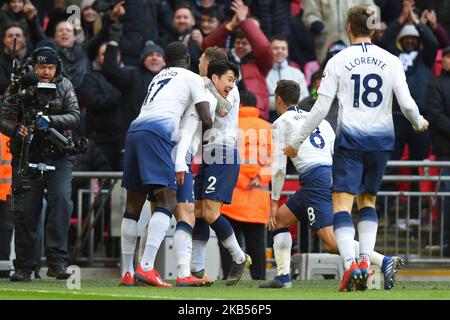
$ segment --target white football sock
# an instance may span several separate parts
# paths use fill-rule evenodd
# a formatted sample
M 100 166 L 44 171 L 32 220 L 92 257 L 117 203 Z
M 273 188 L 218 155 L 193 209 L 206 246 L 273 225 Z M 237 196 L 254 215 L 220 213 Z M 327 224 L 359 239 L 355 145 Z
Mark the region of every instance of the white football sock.
M 193 240 L 192 243 L 192 253 L 191 270 L 194 272 L 198 272 L 204 270 L 205 270 L 205 260 L 207 244 L 209 242 L 205 241 L 197 240 Z
M 234 232 L 233 232 L 230 237 L 229 236 L 226 240 L 222 241 L 223 246 L 227 249 L 232 257 L 233 261 L 238 264 L 244 263 L 245 259 L 245 254 L 239 245 L 239 244 L 235 236 Z
M 177 228 L 174 234 L 174 248 L 177 265 L 177 278 L 185 278 L 190 276 L 190 264 L 192 252 L 192 227 L 190 234 L 187 230 Z

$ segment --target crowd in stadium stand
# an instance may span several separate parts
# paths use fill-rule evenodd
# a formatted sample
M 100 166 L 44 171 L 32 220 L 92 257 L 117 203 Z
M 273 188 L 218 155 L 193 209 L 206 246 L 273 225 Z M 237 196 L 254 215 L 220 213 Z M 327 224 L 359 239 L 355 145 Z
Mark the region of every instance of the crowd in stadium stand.
M 374 43 L 399 57 L 403 64 L 410 90 L 422 113 L 430 120 L 431 132 L 415 133 L 409 123 L 399 111 L 398 103 L 394 101 L 393 108 L 396 137 L 396 147 L 391 159 L 423 160 L 437 154 L 439 160 L 450 160 L 450 110 L 448 96 L 450 66 L 441 64 L 444 55 L 450 55 L 450 1 L 426 0 L 242 0 L 126 0 L 0 0 L 0 35 L 2 39 L 0 53 L 0 97 L 9 85 L 12 68 L 13 38 L 17 40 L 16 53 L 23 61 L 31 55 L 38 42 L 44 39 L 54 39 L 63 65 L 63 73 L 73 84 L 79 101 L 81 113 L 81 125 L 75 134 L 89 137 L 89 153 L 77 157 L 74 170 L 122 170 L 124 141 L 129 124 L 138 115 L 152 78 L 165 66 L 164 47 L 172 41 L 181 41 L 187 45 L 191 56 L 191 71 L 198 72 L 199 57 L 207 47 L 218 46 L 225 49 L 230 59 L 240 66 L 239 89 L 244 88 L 255 95 L 260 118 L 272 122 L 278 117 L 272 103 L 277 80 L 288 79 L 297 81 L 302 89 L 300 105 L 309 111 L 316 99 L 322 71 L 328 59 L 350 44 L 345 30 L 347 10 L 356 4 L 374 4 L 380 7 L 381 21 L 374 21 Z M 337 110 L 335 106 L 327 118 L 335 129 Z M 435 80 L 441 74 L 445 79 Z

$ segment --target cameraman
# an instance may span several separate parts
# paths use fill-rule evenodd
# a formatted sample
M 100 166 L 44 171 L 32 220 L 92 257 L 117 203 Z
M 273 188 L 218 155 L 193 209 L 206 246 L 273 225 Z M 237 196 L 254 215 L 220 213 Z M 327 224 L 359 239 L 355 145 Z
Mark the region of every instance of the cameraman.
M 65 270 L 68 256 L 67 242 L 73 203 L 71 199 L 72 159 L 51 146 L 51 142 L 46 139 L 46 131 L 52 127 L 67 136 L 69 130 L 76 128 L 79 124 L 79 108 L 77 99 L 71 82 L 59 74 L 62 66 L 56 53 L 56 46 L 52 42 L 45 40 L 38 44 L 38 48 L 33 54 L 33 66 L 41 83 L 54 83 L 56 87 L 56 98 L 48 103 L 49 108 L 44 116 L 37 118 L 34 128 L 28 128 L 22 124 L 24 117 L 23 111 L 10 92 L 11 86 L 6 91 L 3 108 L 0 114 L 0 132 L 11 137 L 12 166 L 13 170 L 12 187 L 15 208 L 14 213 L 15 239 L 15 273 L 11 275 L 10 281 L 30 281 L 33 265 L 35 244 L 37 237 L 37 228 L 40 217 L 45 188 L 47 192 L 48 206 L 45 233 L 45 252 L 48 268 L 47 276 L 59 279 L 66 279 L 71 275 Z M 24 159 L 21 159 L 23 143 L 31 132 L 35 135 L 31 141 L 29 152 L 28 163 L 45 163 L 55 167 L 55 171 L 47 171 L 40 175 L 25 180 L 19 172 Z M 24 105 L 26 109 L 36 107 Z

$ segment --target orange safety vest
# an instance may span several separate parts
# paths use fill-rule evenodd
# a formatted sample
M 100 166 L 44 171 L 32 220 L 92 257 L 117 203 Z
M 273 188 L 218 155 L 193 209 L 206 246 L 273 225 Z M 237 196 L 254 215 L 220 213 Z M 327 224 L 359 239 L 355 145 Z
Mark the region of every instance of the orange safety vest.
M 0 193 L 0 201 L 6 201 L 6 196 L 11 193 L 12 170 L 11 164 L 12 156 L 10 152 L 9 141 L 10 139 L 2 134 L 0 134 Z
M 221 206 L 221 213 L 235 220 L 248 223 L 258 223 L 267 224 L 270 212 L 270 195 L 269 186 L 271 179 L 271 171 L 270 167 L 271 159 L 271 124 L 263 119 L 259 118 L 259 110 L 255 107 L 240 107 L 239 114 L 240 144 L 240 153 L 241 161 L 239 177 L 233 193 L 232 204 Z M 249 184 L 254 177 L 259 177 L 261 186 L 249 188 Z M 256 155 L 257 159 L 253 159 Z

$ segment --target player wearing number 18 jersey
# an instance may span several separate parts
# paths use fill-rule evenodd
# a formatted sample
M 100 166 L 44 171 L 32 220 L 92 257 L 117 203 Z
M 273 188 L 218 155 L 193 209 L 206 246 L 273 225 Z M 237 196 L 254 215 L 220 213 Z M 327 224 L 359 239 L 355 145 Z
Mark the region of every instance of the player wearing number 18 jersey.
M 298 138 L 285 148 L 285 154 L 290 155 L 295 154 L 299 147 L 327 114 L 336 94 L 339 101 L 338 127 L 333 160 L 333 192 L 334 230 L 340 253 L 343 259 L 346 272 L 339 291 L 365 289 L 365 280 L 368 274 L 370 260 L 375 244 L 378 222 L 378 218 L 375 209 L 375 201 L 381 182 L 389 155 L 394 146 L 394 132 L 392 116 L 392 101 L 394 92 L 406 118 L 410 121 L 416 131 L 425 131 L 429 124 L 419 113 L 417 105 L 410 95 L 402 65 L 398 58 L 370 42 L 373 31 L 370 27 L 376 13 L 368 6 L 361 5 L 351 8 L 348 13 L 348 34 L 352 45 L 336 55 L 327 63 L 319 91 L 319 96 L 302 128 Z M 350 213 L 356 195 L 359 214 L 358 229 L 360 244 L 358 267 L 353 246 L 355 231 Z

